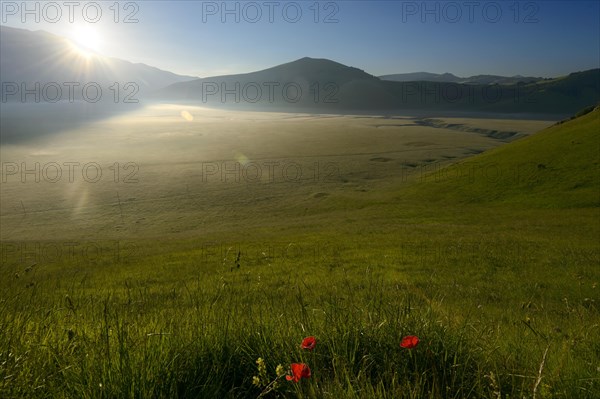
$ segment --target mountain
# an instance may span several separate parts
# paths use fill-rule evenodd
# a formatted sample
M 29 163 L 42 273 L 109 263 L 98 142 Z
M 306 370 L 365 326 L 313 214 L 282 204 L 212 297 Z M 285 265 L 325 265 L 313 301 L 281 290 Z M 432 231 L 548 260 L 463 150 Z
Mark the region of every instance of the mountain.
M 600 207 L 600 153 L 598 149 L 600 145 L 600 106 L 586 110 L 570 120 L 558 123 L 535 134 L 462 161 L 437 171 L 431 176 L 424 176 L 419 182 L 399 194 L 404 198 L 422 199 L 428 201 L 439 201 L 445 204 L 462 203 L 511 204 L 515 206 L 524 205 L 536 207 L 568 208 L 573 207 Z M 458 171 L 468 171 L 468 173 L 458 173 Z
M 321 109 L 337 110 L 344 109 L 371 109 L 385 106 L 394 102 L 394 98 L 387 91 L 386 84 L 376 77 L 354 67 L 350 67 L 330 60 L 305 57 L 298 60 L 255 72 L 244 74 L 212 77 L 174 84 L 156 93 L 155 98 L 198 102 L 223 107 L 236 107 L 280 109 L 288 109 L 293 108 L 297 110 L 314 111 Z
M 392 74 L 379 76 L 380 79 L 390 81 L 404 82 L 411 81 L 423 81 L 446 82 L 452 82 L 457 83 L 464 79 L 460 78 L 450 73 L 438 74 L 426 72 L 413 72 L 415 73 Z
M 383 80 L 400 82 L 417 81 L 425 81 L 470 84 L 478 85 L 495 84 L 506 84 L 531 83 L 543 80 L 543 78 L 535 77 L 524 77 L 520 75 L 509 77 L 494 75 L 478 75 L 464 78 L 456 76 L 450 73 L 439 74 L 424 72 L 417 72 L 413 73 L 395 74 L 379 76 L 379 78 Z
M 87 57 L 77 50 L 68 39 L 42 31 L 32 31 L 0 26 L 0 75 L 3 91 L 15 89 L 14 82 L 20 89 L 21 83 L 25 83 L 28 89 L 35 87 L 35 83 L 39 82 L 41 88 L 49 84 L 47 92 L 42 94 L 53 100 L 57 92 L 56 85 L 62 90 L 63 99 L 68 98 L 69 87 L 64 82 L 78 82 L 82 86 L 91 82 L 99 84 L 106 98 L 113 98 L 114 90 L 109 88 L 115 83 L 119 83 L 122 96 L 133 93 L 136 88 L 140 90 L 134 96 L 139 98 L 148 92 L 179 82 L 194 79 L 194 77 L 178 75 L 143 64 L 135 64 L 124 60 L 96 55 Z M 7 101 L 21 101 L 19 93 L 12 95 L 5 93 Z M 82 89 L 78 87 L 73 93 L 81 95 Z M 127 82 L 136 85 L 125 89 Z M 27 99 L 34 102 L 34 95 L 29 95 Z
M 155 93 L 155 99 L 165 101 L 183 101 L 223 108 L 300 112 L 363 113 L 444 112 L 527 113 L 550 114 L 561 117 L 600 101 L 600 69 L 585 71 L 554 79 L 526 82 L 527 77 L 515 84 L 504 84 L 500 85 L 427 81 L 412 81 L 400 82 L 383 80 L 358 69 L 325 59 L 305 58 L 252 73 L 212 77 L 174 84 Z M 478 81 L 494 82 L 492 75 L 478 75 Z M 425 78 L 429 75 L 419 74 L 410 78 Z
M 42 31 L 31 31 L 0 26 L 0 97 L 1 103 L 0 132 L 0 145 L 25 141 L 84 126 L 94 121 L 131 111 L 142 106 L 143 100 L 149 92 L 174 83 L 192 79 L 193 77 L 179 75 L 142 64 L 134 64 L 127 61 L 96 55 L 86 57 L 67 39 Z M 85 96 L 83 90 L 84 85 L 89 85 Z M 23 96 L 23 88 L 31 93 Z
M 600 68 L 586 71 L 573 73 L 567 76 L 530 83 L 522 83 L 510 85 L 482 85 L 441 82 L 396 82 L 386 81 L 389 90 L 398 101 L 395 105 L 400 109 L 409 110 L 450 111 L 458 112 L 469 111 L 496 113 L 529 113 L 550 114 L 562 117 L 573 113 L 582 108 L 600 103 Z
M 516 76 L 510 78 L 491 75 L 480 75 L 468 78 L 461 78 L 448 73 L 440 75 L 424 73 L 393 75 L 397 81 L 381 79 L 360 69 L 329 60 L 306 57 L 287 63 L 251 73 L 211 77 L 202 79 L 178 75 L 145 65 L 99 55 L 86 56 L 67 39 L 44 32 L 0 27 L 0 70 L 2 102 L 22 102 L 22 87 L 29 89 L 41 85 L 37 92 L 44 104 L 69 99 L 72 89 L 64 83 L 77 82 L 81 85 L 74 90 L 75 99 L 86 99 L 86 107 L 80 113 L 99 114 L 98 107 L 89 108 L 87 104 L 96 104 L 83 96 L 94 97 L 97 91 L 95 87 L 86 92 L 82 86 L 91 83 L 101 88 L 103 104 L 113 112 L 127 102 L 141 100 L 187 102 L 215 107 L 267 111 L 332 113 L 426 113 L 430 112 L 543 113 L 563 116 L 600 101 L 600 69 L 589 70 L 554 79 L 527 78 Z M 33 95 L 28 95 L 24 98 L 29 102 L 40 100 Z

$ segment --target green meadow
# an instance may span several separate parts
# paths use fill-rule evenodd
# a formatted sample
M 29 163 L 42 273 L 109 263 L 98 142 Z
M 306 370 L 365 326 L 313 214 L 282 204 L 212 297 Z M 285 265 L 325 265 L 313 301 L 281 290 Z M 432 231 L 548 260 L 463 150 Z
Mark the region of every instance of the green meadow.
M 600 398 L 600 135 L 600 108 L 559 125 L 547 120 L 344 116 L 241 113 L 171 105 L 147 109 L 27 143 L 2 147 L 3 173 L 0 207 L 2 262 L 0 269 L 0 398 L 496 398 Z M 279 364 L 287 371 L 292 363 L 307 363 L 312 375 L 295 383 L 275 374 Z M 418 335 L 420 343 L 410 350 L 399 345 L 406 335 Z M 304 337 L 316 336 L 316 347 L 310 352 L 299 347 Z M 263 358 L 266 369 L 256 385 L 257 359 Z M 82 167 L 95 162 L 90 174 L 81 175 Z M 70 177 L 65 161 L 78 163 Z M 21 175 L 22 161 L 32 173 Z

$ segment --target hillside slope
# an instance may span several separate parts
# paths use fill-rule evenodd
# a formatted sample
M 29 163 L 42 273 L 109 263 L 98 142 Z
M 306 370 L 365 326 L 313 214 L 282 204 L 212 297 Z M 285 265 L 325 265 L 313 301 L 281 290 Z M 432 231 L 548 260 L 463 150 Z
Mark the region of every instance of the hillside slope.
M 505 203 L 538 207 L 555 207 L 560 208 L 583 207 L 600 207 L 600 107 L 596 107 L 593 111 L 563 123 L 556 124 L 531 136 L 438 170 L 433 166 L 423 167 L 417 183 L 401 193 L 404 198 L 417 198 L 427 202 L 468 203 Z

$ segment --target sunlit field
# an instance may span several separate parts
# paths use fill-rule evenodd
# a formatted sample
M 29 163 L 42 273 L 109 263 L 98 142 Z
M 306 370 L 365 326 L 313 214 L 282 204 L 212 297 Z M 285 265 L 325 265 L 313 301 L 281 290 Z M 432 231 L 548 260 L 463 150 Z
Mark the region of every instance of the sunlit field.
M 214 233 L 223 229 L 230 233 L 234 226 L 288 225 L 293 220 L 303 223 L 327 210 L 344 211 L 340 204 L 348 200 L 370 203 L 390 190 L 451 163 L 528 135 L 553 123 L 547 120 L 520 120 L 502 119 L 351 116 L 219 111 L 205 108 L 176 105 L 155 105 L 50 135 L 43 135 L 44 125 L 39 125 L 31 139 L 5 145 L 0 150 L 4 164 L 0 209 L 3 227 L 1 240 L 75 239 L 167 237 Z
M 152 398 L 226 398 L 287 397 L 316 398 L 597 398 L 600 394 L 599 249 L 598 150 L 599 111 L 557 126 L 550 120 L 469 117 L 330 115 L 237 112 L 178 105 L 153 105 L 65 131 L 1 146 L 2 182 L 0 205 L 2 251 L 0 320 L 0 397 Z M 308 364 L 312 375 L 295 382 L 285 379 L 290 363 Z M 416 347 L 401 347 L 403 336 L 418 336 Z M 313 350 L 302 349 L 301 342 L 311 335 L 317 339 Z M 572 194 L 553 194 L 567 186 Z

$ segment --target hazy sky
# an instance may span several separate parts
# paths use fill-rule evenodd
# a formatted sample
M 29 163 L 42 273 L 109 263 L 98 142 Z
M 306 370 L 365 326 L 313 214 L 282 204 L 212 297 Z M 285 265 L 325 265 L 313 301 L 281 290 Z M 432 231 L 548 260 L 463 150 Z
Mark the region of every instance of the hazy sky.
M 415 1 L 258 1 L 254 2 L 240 1 L 121 1 L 115 8 L 115 1 L 77 2 L 28 2 L 24 11 L 22 1 L 1 1 L 2 25 L 35 30 L 40 29 L 72 38 L 97 37 L 88 41 L 102 54 L 144 63 L 178 73 L 205 77 L 214 75 L 255 71 L 303 57 L 326 58 L 363 69 L 374 75 L 423 71 L 438 73 L 449 72 L 462 76 L 481 74 L 556 76 L 576 71 L 600 67 L 600 1 Z

